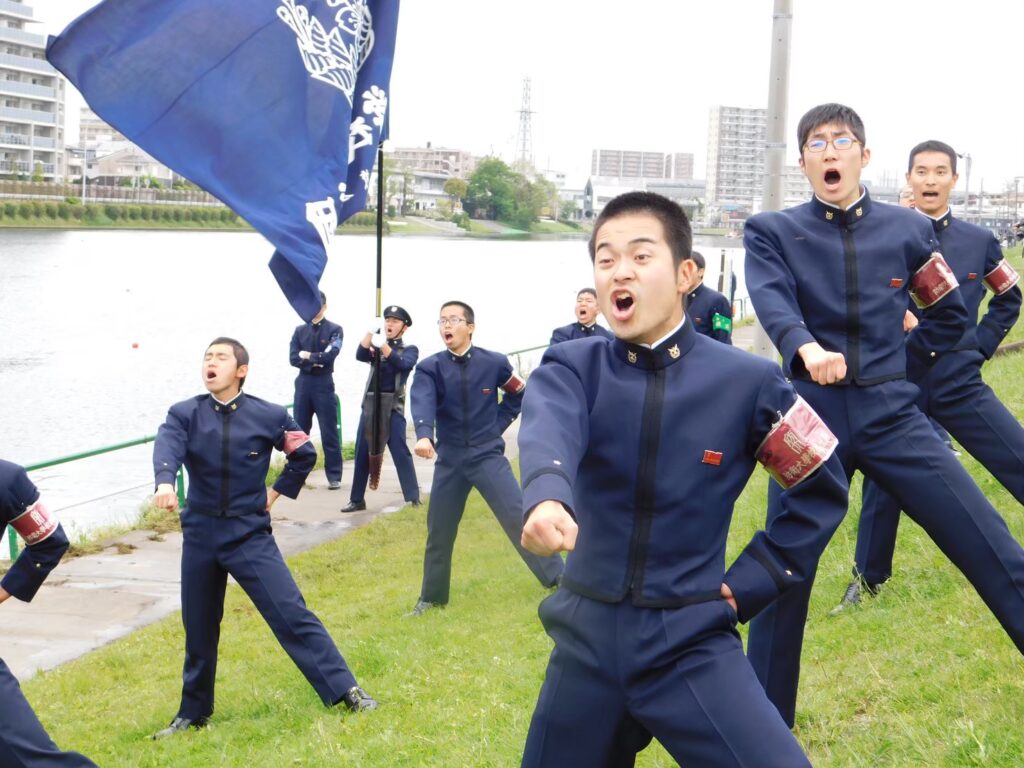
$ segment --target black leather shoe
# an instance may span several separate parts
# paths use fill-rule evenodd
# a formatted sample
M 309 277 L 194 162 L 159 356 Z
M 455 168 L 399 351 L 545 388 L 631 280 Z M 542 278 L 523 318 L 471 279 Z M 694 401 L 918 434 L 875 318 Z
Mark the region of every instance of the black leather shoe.
M 444 607 L 442 605 L 420 599 L 417 602 L 412 611 L 405 616 L 413 617 L 420 616 L 432 609 Z
M 408 502 L 409 506 L 414 507 L 419 507 L 423 506 L 422 501 L 419 499 L 415 499 L 415 500 Z
M 204 717 L 194 720 L 187 718 L 179 717 L 175 717 L 169 725 L 169 726 L 159 731 L 152 736 L 153 740 L 162 739 L 188 730 L 189 728 L 198 730 L 207 726 L 208 722 L 208 718 Z
M 343 696 L 341 700 L 350 711 L 355 712 L 371 711 L 379 707 L 379 703 L 368 694 L 359 686 L 354 686 Z
M 341 509 L 341 513 L 350 513 L 367 510 L 365 501 L 350 501 L 350 503 Z

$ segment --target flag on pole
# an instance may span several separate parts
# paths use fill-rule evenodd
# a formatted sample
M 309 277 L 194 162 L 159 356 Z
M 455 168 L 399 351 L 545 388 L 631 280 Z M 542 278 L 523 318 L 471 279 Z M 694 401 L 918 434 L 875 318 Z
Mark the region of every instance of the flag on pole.
M 292 306 L 307 321 L 320 310 L 318 287 L 336 225 L 364 208 L 377 146 L 386 136 L 389 87 L 400 0 L 105 0 L 48 41 L 46 58 L 77 87 L 94 112 L 159 161 L 222 200 L 274 244 L 270 268 Z

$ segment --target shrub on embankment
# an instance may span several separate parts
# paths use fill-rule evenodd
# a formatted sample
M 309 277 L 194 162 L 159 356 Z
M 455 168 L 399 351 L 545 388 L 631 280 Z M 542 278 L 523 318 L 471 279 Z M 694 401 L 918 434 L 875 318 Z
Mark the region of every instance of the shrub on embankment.
M 211 206 L 182 206 L 144 203 L 136 204 L 105 202 L 82 202 L 76 197 L 69 197 L 62 201 L 40 200 L 5 200 L 0 203 L 0 227 L 79 228 L 154 228 L 246 229 L 250 226 L 230 208 Z M 342 231 L 373 232 L 376 227 L 376 215 L 372 212 L 361 212 L 355 214 L 338 228 Z M 385 222 L 385 233 L 390 229 Z

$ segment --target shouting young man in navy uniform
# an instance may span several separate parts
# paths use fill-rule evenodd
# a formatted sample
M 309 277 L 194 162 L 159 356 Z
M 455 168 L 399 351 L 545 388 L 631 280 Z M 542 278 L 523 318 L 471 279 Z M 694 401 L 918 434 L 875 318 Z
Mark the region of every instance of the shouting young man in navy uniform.
M 519 414 L 525 383 L 515 374 L 506 356 L 472 345 L 475 317 L 471 306 L 458 300 L 442 304 L 438 328 L 447 349 L 420 361 L 411 388 L 411 403 L 417 439 L 414 452 L 422 458 L 437 458 L 431 489 L 427 520 L 427 537 L 421 594 L 412 614 L 419 615 L 432 607 L 446 605 L 449 600 L 453 547 L 468 496 L 474 486 L 481 494 L 525 562 L 543 586 L 554 586 L 560 577 L 563 565 L 560 556 L 537 557 L 520 546 L 522 493 L 504 453 L 503 433 Z
M 755 215 L 745 225 L 746 278 L 757 315 L 778 350 L 798 393 L 814 407 L 839 439 L 838 453 L 848 476 L 857 468 L 894 496 L 974 586 L 1020 650 L 1024 651 L 1024 553 L 1002 520 L 915 404 L 919 390 L 905 379 L 919 380 L 957 344 L 968 326 L 967 312 L 954 276 L 936 249 L 932 225 L 914 210 L 874 203 L 860 184 L 861 170 L 870 161 L 862 121 L 850 107 L 827 103 L 808 111 L 798 125 L 800 164 L 815 193 L 811 201 L 792 209 Z M 807 579 L 752 621 L 747 653 L 770 697 L 790 725 L 794 722 L 800 655 L 812 579 Z M 907 310 L 907 289 L 922 311 L 921 323 L 904 339 L 900 330 Z M 786 507 L 780 485 L 769 486 L 768 522 L 785 513 Z
M 18 532 L 26 546 L 0 582 L 0 604 L 13 597 L 25 602 L 31 601 L 50 572 L 54 569 L 70 544 L 60 524 L 40 501 L 40 495 L 22 466 L 0 459 L 0 540 L 10 524 Z M 61 751 L 44 729 L 21 690 L 18 682 L 5 663 L 0 658 L 0 766 L 32 768 L 95 768 L 95 763 L 78 753 Z
M 692 287 L 686 299 L 686 314 L 693 322 L 696 331 L 717 341 L 731 345 L 732 313 L 729 301 L 724 295 L 705 285 L 703 281 L 706 265 L 703 255 L 694 250 L 690 256 L 696 267 L 696 273 Z
M 658 195 L 635 192 L 611 200 L 597 219 L 590 244 L 599 301 L 616 338 L 588 340 L 550 348 L 530 380 L 519 437 L 525 513 L 523 544 L 539 555 L 570 551 L 560 589 L 541 604 L 540 616 L 555 644 L 529 732 L 522 765 L 576 768 L 633 766 L 636 751 L 656 737 L 682 766 L 784 768 L 811 765 L 752 673 L 735 626 L 812 574 L 817 558 L 844 515 L 847 486 L 830 431 L 794 392 L 777 365 L 701 336 L 684 313 L 683 299 L 695 273 L 688 220 L 679 205 Z M 734 505 L 759 459 L 789 487 L 781 496 L 786 511 L 755 536 L 726 573 L 725 544 Z
M 918 406 L 942 426 L 1020 502 L 1024 505 L 1024 428 L 982 379 L 981 369 L 1019 318 L 1022 298 L 1018 275 L 1007 262 L 995 237 L 985 229 L 953 217 L 947 201 L 958 180 L 956 151 L 946 143 L 930 140 L 911 149 L 906 176 L 918 211 L 928 217 L 941 251 L 958 282 L 968 313 L 968 327 L 949 353 L 943 354 L 917 384 L 921 390 Z M 858 602 L 861 583 L 872 594 L 890 577 L 901 505 L 870 480 L 865 481 L 853 579 L 843 600 L 844 604 Z M 993 292 L 983 319 L 977 320 L 986 287 Z
M 375 373 L 375 357 L 380 356 L 380 391 L 390 396 L 382 400 L 390 413 L 380 421 L 388 425 L 389 433 L 387 442 L 398 476 L 405 501 L 415 506 L 420 504 L 419 489 L 411 453 L 407 445 L 405 410 L 406 381 L 418 361 L 418 347 L 404 344 L 402 337 L 406 329 L 413 324 L 408 312 L 400 306 L 394 305 L 385 308 L 383 319 L 375 319 L 356 351 L 356 359 L 371 366 L 356 438 L 354 470 L 349 504 L 340 510 L 344 513 L 366 510 L 364 497 L 369 474 L 369 442 L 366 437 L 368 417 L 373 418 L 374 399 L 372 395 Z
M 309 322 L 295 328 L 290 344 L 290 364 L 300 370 L 295 382 L 293 413 L 298 426 L 307 434 L 311 431 L 314 413 L 318 422 L 325 462 L 325 473 L 330 491 L 341 488 L 342 461 L 333 373 L 334 362 L 340 351 L 343 339 L 342 327 L 326 319 L 327 301 L 325 294 L 320 292 L 322 305 L 318 314 Z
M 611 332 L 596 323 L 599 312 L 595 289 L 587 287 L 580 290 L 577 295 L 575 309 L 577 321 L 568 325 L 555 328 L 549 341 L 549 345 L 580 338 L 588 338 L 592 336 L 612 337 Z
M 156 482 L 155 505 L 173 511 L 179 506 L 174 484 L 177 471 L 184 464 L 189 480 L 186 504 L 182 514 L 182 611 L 186 648 L 180 709 L 169 726 L 153 736 L 159 738 L 206 725 L 214 710 L 214 690 L 220 629 L 227 577 L 232 575 L 255 605 L 289 655 L 328 707 L 341 703 L 355 711 L 377 708 L 377 703 L 360 688 L 323 624 L 307 607 L 272 534 L 270 510 L 280 495 L 296 498 L 317 458 L 307 435 L 284 408 L 241 392 L 248 371 L 249 353 L 238 341 L 220 336 L 207 347 L 201 370 L 207 393 L 173 405 L 155 440 L 153 459 Z M 285 453 L 288 463 L 270 490 L 264 485 L 274 448 Z

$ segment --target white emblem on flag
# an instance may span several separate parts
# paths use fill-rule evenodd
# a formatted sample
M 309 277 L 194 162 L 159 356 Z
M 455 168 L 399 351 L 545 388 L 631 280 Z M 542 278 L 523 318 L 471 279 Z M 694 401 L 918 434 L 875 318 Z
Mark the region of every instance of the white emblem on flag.
M 385 91 L 376 85 L 371 85 L 370 89 L 362 93 L 363 101 L 362 110 L 364 114 L 373 114 L 372 121 L 375 126 L 382 127 L 384 123 L 384 116 L 387 109 L 388 99 Z
M 306 203 L 306 218 L 315 228 L 324 245 L 325 251 L 329 248 L 338 225 L 337 214 L 333 199 L 329 197 L 320 201 Z
M 306 69 L 313 78 L 338 89 L 345 95 L 351 108 L 358 71 L 372 49 L 374 41 L 371 12 L 363 0 L 327 0 L 330 7 L 340 7 L 335 16 L 335 26 L 328 32 L 317 18 L 304 5 L 296 5 L 295 0 L 281 0 L 282 5 L 277 9 L 277 16 L 291 28 L 297 37 L 297 44 Z
M 350 126 L 349 149 L 349 163 L 351 164 L 355 158 L 355 151 L 360 148 L 373 144 L 373 127 L 364 120 L 366 119 L 360 116 L 353 120 Z

